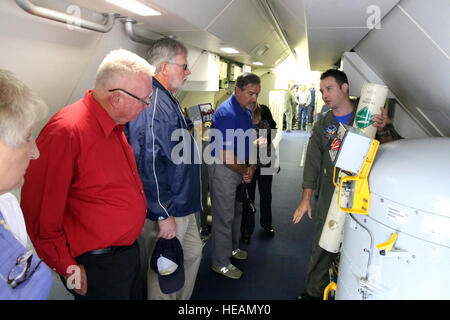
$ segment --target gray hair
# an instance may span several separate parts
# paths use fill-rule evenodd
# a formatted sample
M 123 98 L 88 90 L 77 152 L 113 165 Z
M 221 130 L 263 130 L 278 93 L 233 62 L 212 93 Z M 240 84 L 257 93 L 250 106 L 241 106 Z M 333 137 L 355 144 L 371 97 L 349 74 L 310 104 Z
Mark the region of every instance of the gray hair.
M 95 86 L 97 88 L 112 85 L 117 78 L 126 75 L 131 75 L 139 73 L 145 73 L 153 76 L 155 68 L 144 59 L 136 54 L 127 50 L 121 49 L 117 49 L 108 53 L 106 57 L 104 58 L 97 71 Z
M 0 141 L 11 147 L 15 147 L 23 143 L 29 130 L 39 121 L 43 120 L 48 112 L 48 108 L 45 102 L 34 92 L 30 89 L 10 71 L 0 69 Z
M 187 57 L 188 51 L 186 47 L 180 42 L 174 39 L 168 38 L 162 38 L 155 41 L 151 46 L 148 52 L 147 60 L 151 64 L 156 67 L 155 71 L 156 75 L 160 70 L 160 65 L 164 62 L 176 63 L 176 56 L 181 53 Z

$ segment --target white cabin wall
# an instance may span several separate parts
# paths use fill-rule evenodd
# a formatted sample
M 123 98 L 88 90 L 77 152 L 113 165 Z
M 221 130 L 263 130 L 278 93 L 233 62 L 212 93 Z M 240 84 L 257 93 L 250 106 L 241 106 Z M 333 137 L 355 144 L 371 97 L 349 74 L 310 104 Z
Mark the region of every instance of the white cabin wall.
M 93 87 L 97 67 L 108 52 L 113 49 L 122 48 L 132 51 L 144 57 L 147 50 L 146 46 L 132 42 L 125 33 L 122 23 L 117 21 L 111 31 L 105 34 L 86 30 L 71 30 L 64 24 L 37 17 L 29 14 L 17 6 L 14 0 L 2 0 L 0 4 L 0 29 L 4 31 L 0 33 L 0 68 L 12 71 L 44 100 L 49 107 L 49 112 L 46 118 L 35 126 L 34 135 L 36 137 L 49 118 L 63 107 L 83 97 L 86 91 Z M 20 190 L 14 190 L 13 194 L 20 200 Z
M 216 109 L 226 100 L 234 93 L 234 85 L 226 89 L 219 89 L 219 91 L 215 92 L 213 107 L 215 109 Z
M 380 84 L 381 85 L 387 85 L 384 81 L 378 77 L 375 71 L 371 69 L 365 61 L 355 52 L 345 52 L 342 59 L 342 68 L 348 78 L 350 90 L 349 92 L 350 96 L 359 97 L 363 86 L 367 82 Z M 403 138 L 411 138 L 428 137 L 427 132 L 421 127 L 419 123 L 412 118 L 405 107 L 398 102 L 398 99 L 392 92 L 390 87 L 386 98 L 394 99 L 395 103 L 391 105 L 389 103 L 389 107 L 393 106 L 395 110 L 392 119 L 396 129 Z
M 205 103 L 211 103 L 214 109 L 217 109 L 220 105 L 224 101 L 229 98 L 234 91 L 234 82 L 231 82 L 229 88 L 225 89 L 220 89 L 217 91 L 210 92 L 190 91 L 186 92 L 183 98 L 180 103 L 184 109 L 185 108 L 196 104 Z M 269 92 L 274 89 L 275 85 L 276 75 L 272 69 L 265 68 L 261 68 L 250 71 L 258 75 L 261 79 L 261 91 L 258 98 L 258 103 L 263 104 L 269 106 Z
M 450 30 L 450 22 L 448 18 L 450 10 L 450 2 L 446 0 L 423 1 L 419 0 L 402 0 L 383 18 L 379 29 L 373 29 L 368 34 L 353 50 L 369 65 L 386 84 L 416 122 L 420 123 L 424 131 L 430 136 L 450 136 L 450 90 L 448 90 L 450 69 L 450 39 L 448 30 Z
M 196 105 L 206 103 L 210 103 L 214 109 L 216 99 L 215 96 L 218 91 L 210 90 L 210 88 L 214 87 L 213 82 L 215 81 L 219 82 L 219 77 L 210 72 L 207 83 L 204 81 L 194 81 L 198 78 L 194 71 L 202 68 L 201 64 L 206 62 L 203 55 L 205 52 L 201 49 L 184 43 L 188 51 L 188 62 L 191 73 L 184 88 L 176 93 L 176 96 L 179 100 L 180 104 L 183 109 Z M 202 88 L 202 91 L 197 90 L 197 88 Z
M 212 91 L 206 92 L 192 91 L 188 91 L 190 92 L 187 92 L 183 99 L 180 103 L 183 109 L 188 108 L 195 105 L 209 103 L 214 107 L 214 103 L 215 97 L 216 92 Z
M 252 72 L 260 77 L 261 81 L 261 91 L 258 98 L 258 103 L 266 105 L 270 108 L 269 101 L 269 92 L 275 88 L 276 75 L 273 69 L 261 68 L 259 69 L 252 70 Z
M 145 57 L 147 46 L 132 42 L 125 33 L 122 23 L 117 21 L 109 33 L 101 33 L 85 30 L 70 30 L 65 24 L 34 16 L 29 14 L 22 9 L 12 0 L 0 1 L 0 27 L 3 31 L 0 35 L 1 48 L 0 53 L 0 68 L 12 71 L 41 96 L 49 106 L 49 113 L 46 119 L 35 128 L 35 134 L 39 132 L 50 117 L 63 107 L 81 98 L 87 90 L 93 87 L 97 68 L 102 60 L 111 49 L 124 48 Z
M 410 116 L 400 104 L 397 101 L 395 104 L 395 111 L 393 119 L 393 124 L 396 130 L 402 137 L 407 138 L 424 138 L 429 136 Z

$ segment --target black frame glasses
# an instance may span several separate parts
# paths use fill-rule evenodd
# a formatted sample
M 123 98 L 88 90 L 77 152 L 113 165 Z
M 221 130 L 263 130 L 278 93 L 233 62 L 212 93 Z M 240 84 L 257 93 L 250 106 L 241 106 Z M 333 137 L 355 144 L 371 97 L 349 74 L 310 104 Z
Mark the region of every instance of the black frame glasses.
M 9 286 L 14 289 L 19 285 L 24 282 L 31 277 L 38 268 L 42 261 L 42 260 L 39 261 L 32 271 L 30 271 L 31 263 L 33 256 L 33 251 L 28 249 L 22 256 L 18 257 L 16 263 L 12 268 L 8 274 L 6 281 Z
M 183 64 L 179 64 L 174 62 L 166 62 L 169 64 L 174 64 L 179 66 L 182 67 L 183 71 L 186 71 L 188 69 L 188 65 L 187 63 Z
M 112 92 L 117 91 L 121 91 L 132 97 L 141 102 L 147 106 L 149 106 L 151 105 L 152 97 L 153 92 L 146 98 L 148 101 L 145 100 L 140 98 L 129 92 L 123 89 L 119 88 L 113 88 L 115 89 L 110 89 L 107 91 Z

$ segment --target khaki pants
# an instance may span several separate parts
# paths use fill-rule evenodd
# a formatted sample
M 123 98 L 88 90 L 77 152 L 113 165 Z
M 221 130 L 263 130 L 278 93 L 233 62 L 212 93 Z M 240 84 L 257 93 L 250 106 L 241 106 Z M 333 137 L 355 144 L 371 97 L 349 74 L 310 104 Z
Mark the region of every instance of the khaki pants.
M 145 245 L 148 255 L 147 287 L 149 300 L 189 300 L 192 294 L 201 260 L 202 254 L 202 245 L 194 213 L 184 217 L 175 217 L 176 225 L 176 236 L 179 240 L 183 248 L 184 260 L 185 282 L 183 287 L 178 291 L 171 294 L 166 294 L 162 293 L 159 286 L 158 275 L 150 268 L 150 259 L 156 243 L 159 231 L 158 222 L 146 219 L 143 231 L 141 235 L 144 239 Z
M 212 233 L 211 237 L 212 255 L 212 265 L 220 267 L 227 266 L 231 263 L 230 259 L 233 250 L 239 249 L 240 230 L 243 206 L 241 202 L 236 202 L 236 189 L 242 180 L 242 176 L 227 167 L 223 164 L 212 164 L 208 166 L 209 174 L 209 181 L 212 209 Z
M 286 131 L 291 131 L 292 129 L 292 124 L 293 118 L 292 109 L 285 111 L 286 123 Z

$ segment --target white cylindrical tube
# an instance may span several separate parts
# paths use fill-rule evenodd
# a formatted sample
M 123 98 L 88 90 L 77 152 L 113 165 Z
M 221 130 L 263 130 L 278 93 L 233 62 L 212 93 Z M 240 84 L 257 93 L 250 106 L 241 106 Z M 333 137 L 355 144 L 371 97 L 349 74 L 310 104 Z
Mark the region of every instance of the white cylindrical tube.
M 357 109 L 353 126 L 360 129 L 370 138 L 374 139 L 378 128 L 372 126 L 371 118 L 375 114 L 381 114 L 380 108 L 385 105 L 388 89 L 386 86 L 373 83 L 365 83 L 361 91 L 361 97 Z M 339 252 L 341 244 L 343 240 L 343 233 L 346 214 L 339 209 L 338 200 L 339 188 L 336 187 L 332 198 L 320 239 L 319 244 L 324 250 L 335 253 Z
M 330 252 L 335 253 L 339 252 L 341 244 L 343 240 L 343 233 L 346 214 L 339 209 L 338 202 L 339 188 L 336 186 L 333 195 L 327 215 L 325 223 L 323 227 L 321 237 L 319 241 L 319 246 L 325 250 Z
M 386 86 L 373 83 L 365 83 L 361 91 L 361 96 L 358 105 L 355 117 L 354 126 L 360 129 L 369 137 L 374 139 L 378 128 L 372 126 L 372 122 L 371 119 L 374 114 L 381 114 L 380 107 L 384 107 L 388 91 L 388 89 Z

